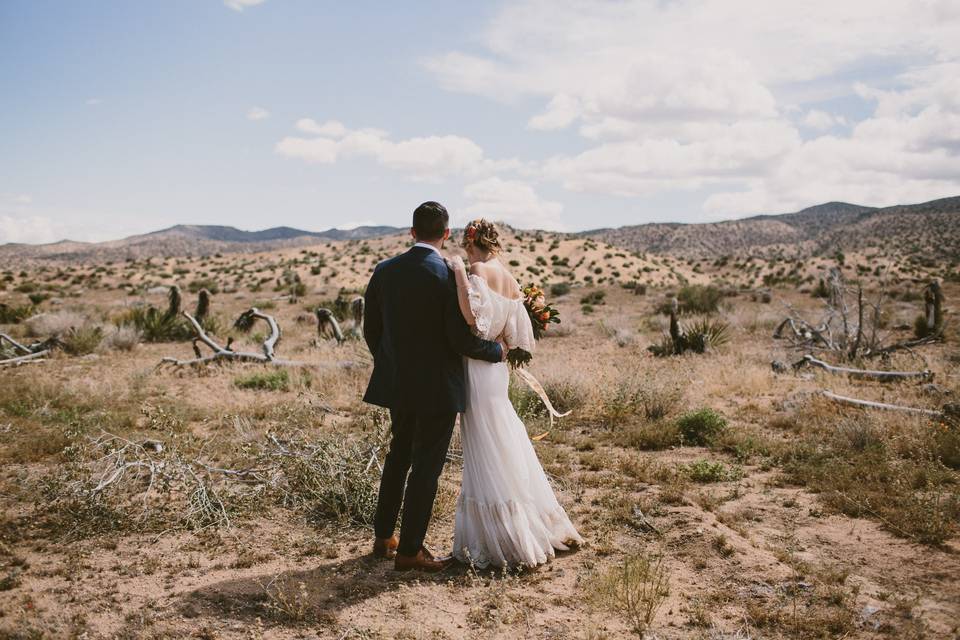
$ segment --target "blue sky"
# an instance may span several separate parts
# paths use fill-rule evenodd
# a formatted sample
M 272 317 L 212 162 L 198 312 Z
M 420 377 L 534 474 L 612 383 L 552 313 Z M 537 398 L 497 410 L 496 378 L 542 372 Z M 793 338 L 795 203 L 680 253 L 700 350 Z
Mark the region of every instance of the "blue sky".
M 799 8 L 749 0 L 466 3 L 331 3 L 300 0 L 188 0 L 158 2 L 7 0 L 0 4 L 0 145 L 0 241 L 104 240 L 180 223 L 228 224 L 251 230 L 284 224 L 314 230 L 361 223 L 407 224 L 412 207 L 429 198 L 447 203 L 457 222 L 481 215 L 523 226 L 571 230 L 663 220 L 698 221 L 791 210 L 838 198 L 876 206 L 960 194 L 960 45 L 956 44 L 960 12 L 947 0 L 836 3 L 817 0 Z

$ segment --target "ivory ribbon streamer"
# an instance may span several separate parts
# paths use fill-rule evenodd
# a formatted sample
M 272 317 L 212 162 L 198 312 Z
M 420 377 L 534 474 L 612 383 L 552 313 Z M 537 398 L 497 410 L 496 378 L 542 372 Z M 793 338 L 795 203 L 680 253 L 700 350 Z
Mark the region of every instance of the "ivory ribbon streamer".
M 561 414 L 555 409 L 542 385 L 531 373 L 520 367 L 512 369 L 538 396 L 543 402 L 548 410 L 550 421 L 550 428 L 553 428 L 554 417 L 559 418 L 569 415 L 571 410 Z M 540 436 L 534 438 L 539 439 L 547 434 L 543 434 Z

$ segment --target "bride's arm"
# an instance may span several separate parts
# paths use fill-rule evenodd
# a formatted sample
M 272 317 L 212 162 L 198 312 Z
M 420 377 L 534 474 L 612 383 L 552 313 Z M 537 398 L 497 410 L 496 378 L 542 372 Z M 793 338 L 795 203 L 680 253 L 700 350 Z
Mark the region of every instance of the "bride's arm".
M 455 275 L 457 287 L 457 294 L 459 307 L 464 319 L 469 326 L 476 327 L 476 319 L 470 305 L 468 290 L 469 286 L 466 268 L 462 258 L 458 256 L 454 256 L 450 261 L 450 265 Z

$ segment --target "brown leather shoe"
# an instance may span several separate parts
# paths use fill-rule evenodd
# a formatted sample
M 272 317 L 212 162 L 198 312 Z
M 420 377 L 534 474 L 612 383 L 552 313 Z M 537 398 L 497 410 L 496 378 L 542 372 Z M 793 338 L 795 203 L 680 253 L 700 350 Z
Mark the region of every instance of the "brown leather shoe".
M 390 559 L 394 559 L 396 555 L 396 550 L 399 543 L 398 537 L 394 535 L 389 538 L 376 538 L 373 547 L 373 554 L 375 558 Z
M 440 572 L 448 568 L 452 563 L 452 559 L 447 558 L 441 559 L 434 559 L 428 550 L 422 547 L 415 556 L 406 556 L 398 553 L 395 558 L 394 570 L 401 571 L 417 570 L 432 573 Z

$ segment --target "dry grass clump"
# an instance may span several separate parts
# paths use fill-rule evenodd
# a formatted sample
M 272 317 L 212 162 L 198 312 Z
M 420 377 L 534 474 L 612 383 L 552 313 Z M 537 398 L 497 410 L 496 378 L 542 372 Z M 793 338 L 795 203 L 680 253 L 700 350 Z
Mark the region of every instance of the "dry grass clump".
M 621 564 L 593 577 L 588 583 L 590 598 L 597 605 L 623 617 L 637 634 L 643 635 L 653 622 L 657 612 L 669 594 L 669 579 L 661 555 L 653 555 L 639 550 L 625 557 Z
M 284 441 L 272 436 L 244 447 L 249 453 L 228 466 L 229 456 L 219 455 L 223 460 L 216 463 L 209 458 L 217 457 L 217 449 L 185 433 L 160 440 L 121 437 L 105 433 L 93 439 L 74 432 L 60 454 L 65 463 L 47 472 L 36 484 L 44 499 L 37 507 L 41 522 L 54 538 L 72 540 L 94 537 L 110 531 L 150 531 L 231 526 L 233 520 L 263 509 L 268 502 L 305 511 L 312 520 L 322 523 L 351 523 L 365 527 L 371 524 L 377 496 L 377 468 L 371 461 L 372 449 L 364 443 L 349 442 L 333 437 L 306 438 L 300 434 Z M 156 420 L 166 425 L 172 418 L 165 413 Z
M 123 430 L 135 426 L 139 415 L 138 396 L 120 393 L 117 389 L 97 385 L 87 380 L 67 382 L 43 375 L 42 370 L 37 369 L 11 377 L 0 386 L 0 412 L 10 417 L 34 420 L 44 425 L 74 428 L 80 430 L 95 426 L 113 430 Z
M 311 519 L 318 521 L 350 522 L 359 526 L 368 526 L 372 524 L 379 484 L 378 467 L 370 460 L 376 453 L 373 448 L 376 443 L 372 438 L 362 442 L 348 441 L 334 437 L 315 438 L 308 440 L 300 434 L 287 441 L 273 440 L 275 447 L 266 450 L 261 461 L 275 469 L 279 476 L 270 489 L 281 504 L 305 510 Z
M 71 355 L 78 356 L 91 354 L 98 349 L 104 338 L 104 334 L 103 329 L 99 326 L 89 324 L 70 328 L 60 338 L 64 351 Z
M 795 572 L 792 578 L 776 586 L 773 597 L 750 601 L 746 607 L 746 617 L 755 628 L 784 633 L 788 637 L 800 640 L 814 640 L 846 637 L 856 629 L 859 617 L 856 599 L 859 592 L 858 586 L 848 585 L 849 571 L 836 567 L 813 568 L 788 551 L 783 551 L 779 557 L 782 561 L 793 567 Z
M 831 408 L 812 405 L 795 418 L 801 429 L 799 436 L 777 452 L 776 462 L 781 466 L 788 481 L 804 485 L 820 494 L 825 505 L 850 516 L 875 518 L 894 534 L 930 544 L 940 544 L 952 535 L 960 524 L 960 475 L 944 463 L 944 459 L 951 460 L 957 447 L 954 427 L 918 418 L 839 413 Z
M 582 410 L 589 404 L 592 391 L 587 383 L 575 375 L 561 374 L 557 376 L 546 377 L 540 380 L 542 385 L 555 409 L 562 413 L 572 411 L 573 415 L 563 420 L 560 425 L 568 421 L 578 421 L 582 416 Z M 540 397 L 523 382 L 511 375 L 508 393 L 512 403 L 519 416 L 526 421 L 528 427 L 538 428 L 548 415 L 547 409 Z
M 107 332 L 100 344 L 101 350 L 109 350 L 129 352 L 137 348 L 142 337 L 140 331 L 134 327 L 128 326 L 118 326 Z
M 650 422 L 662 420 L 675 410 L 682 399 L 682 393 L 678 385 L 669 380 L 653 379 L 643 379 L 630 377 L 617 380 L 603 392 L 596 407 L 596 420 L 600 425 L 608 427 L 621 427 L 640 419 Z

